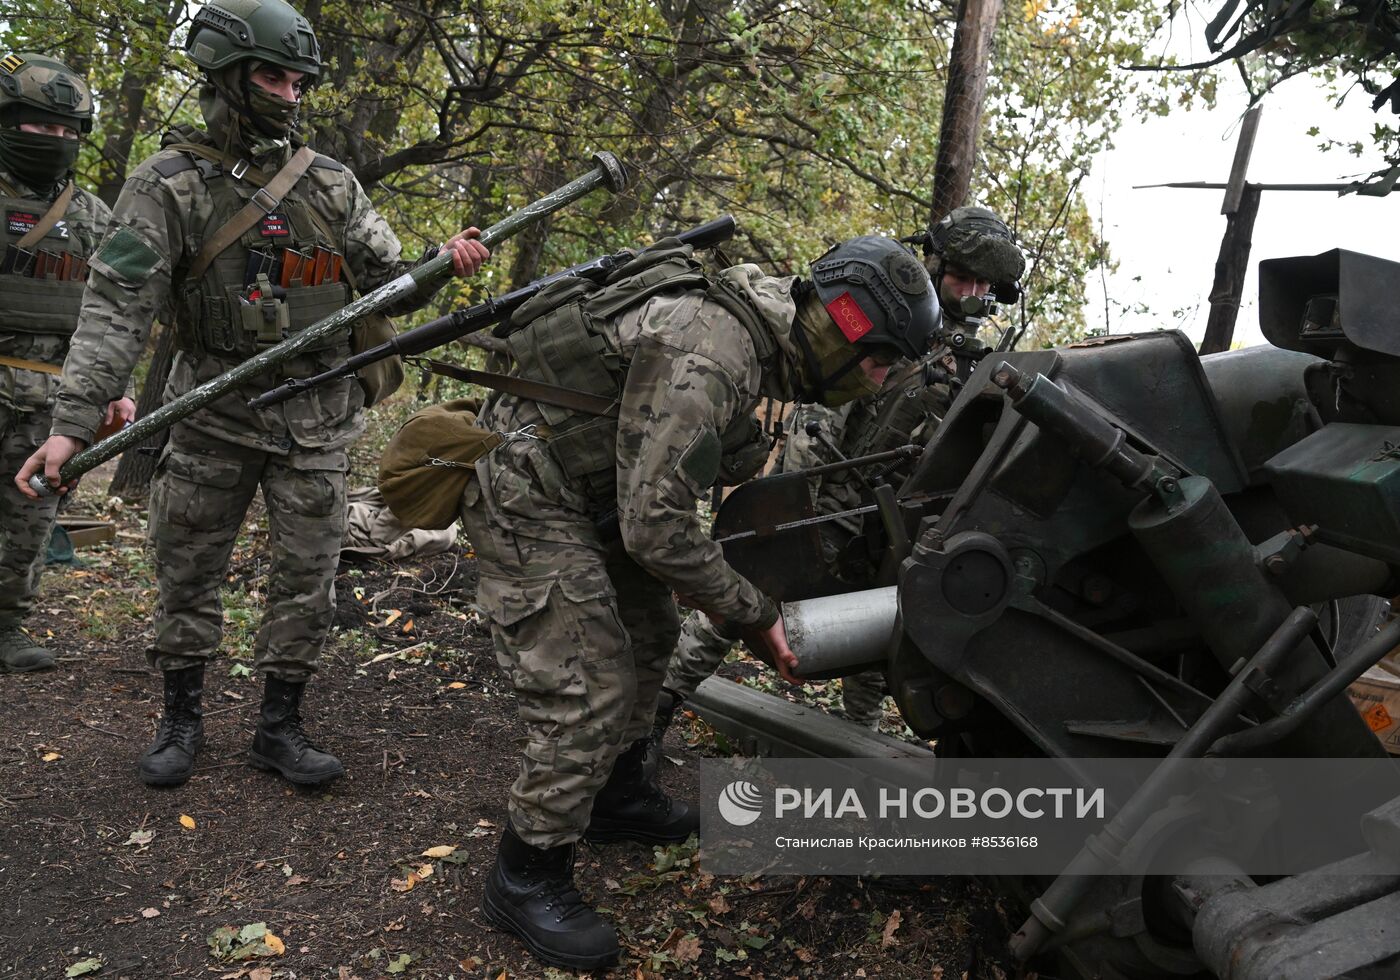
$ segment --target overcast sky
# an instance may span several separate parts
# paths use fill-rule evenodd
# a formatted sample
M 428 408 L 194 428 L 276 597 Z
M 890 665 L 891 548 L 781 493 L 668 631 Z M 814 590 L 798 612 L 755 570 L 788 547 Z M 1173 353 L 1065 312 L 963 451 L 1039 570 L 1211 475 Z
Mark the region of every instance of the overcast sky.
M 1146 303 L 1149 314 L 1125 314 L 1121 306 L 1111 308 L 1109 328 L 1116 333 L 1177 326 L 1199 342 L 1210 310 L 1207 300 L 1225 221 L 1220 212 L 1223 190 L 1133 189 L 1133 185 L 1190 180 L 1225 181 L 1228 177 L 1246 96 L 1236 76 L 1224 75 L 1216 110 L 1175 112 L 1170 117 L 1127 121 L 1117 135 L 1115 148 L 1101 155 L 1086 186 L 1091 214 L 1097 223 L 1102 206 L 1103 229 L 1119 270 L 1106 278 L 1109 294 L 1125 306 Z M 1264 192 L 1254 231 L 1249 274 L 1235 333 L 1237 343 L 1262 344 L 1257 311 L 1257 263 L 1262 258 L 1314 254 L 1338 247 L 1400 260 L 1395 228 L 1400 209 L 1400 193 L 1384 198 L 1338 197 L 1334 192 Z M 1385 166 L 1376 152 L 1357 158 L 1342 150 L 1318 151 L 1319 138 L 1305 135 L 1314 124 L 1334 140 L 1365 140 L 1377 122 L 1392 121 L 1388 109 L 1372 114 L 1366 94 L 1356 89 L 1339 109 L 1314 80 L 1298 76 L 1267 97 L 1248 172 L 1249 180 L 1260 182 L 1333 182 Z M 1105 327 L 1104 282 L 1094 273 L 1088 284 L 1087 320 L 1092 330 Z

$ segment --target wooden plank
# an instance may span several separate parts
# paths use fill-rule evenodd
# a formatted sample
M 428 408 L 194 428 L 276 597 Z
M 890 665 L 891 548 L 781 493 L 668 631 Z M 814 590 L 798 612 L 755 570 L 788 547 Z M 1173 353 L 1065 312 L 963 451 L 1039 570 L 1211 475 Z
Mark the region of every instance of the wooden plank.
M 1245 187 L 1246 175 L 1262 111 L 1262 105 L 1257 105 L 1247 111 L 1243 120 L 1220 214 L 1231 215 L 1239 210 Z

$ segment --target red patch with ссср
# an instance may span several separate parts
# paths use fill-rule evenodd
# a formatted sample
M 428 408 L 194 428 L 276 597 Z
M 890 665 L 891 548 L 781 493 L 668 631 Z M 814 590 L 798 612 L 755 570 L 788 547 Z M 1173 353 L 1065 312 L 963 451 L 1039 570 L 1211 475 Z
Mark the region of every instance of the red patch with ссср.
M 873 326 L 872 322 L 864 313 L 848 291 L 826 304 L 826 308 L 848 341 L 854 342 L 870 331 Z

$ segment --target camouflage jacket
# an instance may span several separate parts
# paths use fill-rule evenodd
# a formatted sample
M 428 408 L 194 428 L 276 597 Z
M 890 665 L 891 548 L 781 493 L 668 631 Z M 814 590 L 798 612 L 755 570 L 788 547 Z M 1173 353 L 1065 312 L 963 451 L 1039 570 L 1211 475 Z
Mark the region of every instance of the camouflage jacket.
M 725 562 L 721 548 L 705 533 L 695 506 L 717 479 L 727 437 L 747 432 L 751 413 L 763 394 L 772 394 L 782 367 L 764 373 L 749 333 L 732 314 L 697 291 L 659 295 L 619 315 L 603 327 L 610 348 L 620 352 L 623 378 L 617 436 L 615 501 L 577 500 L 573 509 L 593 517 L 616 509 L 623 545 L 636 563 L 702 610 L 736 625 L 769 625 L 777 617 L 775 604 Z M 746 292 L 782 351 L 791 350 L 790 334 L 797 307 L 789 296 L 795 279 L 766 277 L 755 266 L 742 264 L 720 274 Z M 483 412 L 479 424 L 502 431 L 519 431 L 544 421 L 536 403 L 512 396 L 499 396 Z M 552 495 L 561 500 L 578 497 L 574 488 L 562 487 Z
M 213 203 L 202 168 L 195 167 L 164 177 L 153 168 L 182 155 L 182 151 L 164 149 L 140 165 L 127 179 L 114 209 L 110 231 L 93 261 L 79 323 L 63 373 L 54 413 L 53 432 L 90 442 L 106 403 L 121 393 L 142 352 L 154 320 L 173 325 L 179 292 L 186 274 L 206 238 L 216 232 Z M 227 441 L 283 455 L 295 446 L 312 451 L 342 450 L 363 431 L 362 392 L 353 377 L 294 399 L 270 410 L 251 411 L 245 402 L 290 376 L 323 366 L 293 358 L 278 375 L 244 385 L 193 415 L 186 424 Z M 364 293 L 404 273 L 413 263 L 402 261 L 400 243 L 349 169 L 309 169 L 294 189 L 333 225 L 344 224 L 344 240 L 336 244 Z M 172 399 L 234 367 L 238 359 L 181 352 L 176 355 L 164 397 Z M 253 162 L 269 177 L 285 163 L 296 147 L 284 145 Z M 164 142 L 214 143 L 204 131 L 186 127 L 165 135 Z M 421 290 L 388 312 L 401 313 L 422 306 L 432 294 Z M 257 188 L 240 180 L 237 193 L 246 200 Z
M 77 240 L 82 254 L 90 256 L 95 252 L 108 224 L 111 212 L 102 200 L 80 187 L 76 187 L 61 224 L 50 232 L 40 247 L 62 247 L 64 238 L 71 236 Z M 53 375 L 0 366 L 0 404 L 18 411 L 37 411 L 51 406 L 59 380 Z M 5 330 L 4 302 L 0 300 L 0 355 L 61 366 L 69 348 L 68 337 Z M 14 176 L 0 168 L 0 192 L 7 188 L 21 198 L 31 198 L 46 206 L 56 197 L 57 191 L 42 197 Z

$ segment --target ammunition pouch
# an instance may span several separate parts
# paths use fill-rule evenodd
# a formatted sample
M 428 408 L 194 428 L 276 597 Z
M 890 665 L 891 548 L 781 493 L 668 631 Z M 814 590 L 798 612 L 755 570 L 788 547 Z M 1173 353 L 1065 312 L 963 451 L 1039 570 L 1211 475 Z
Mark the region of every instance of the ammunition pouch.
M 84 289 L 84 282 L 36 279 L 15 275 L 0 275 L 0 321 L 5 332 L 71 336 L 76 327 L 81 308 Z
M 204 289 L 200 283 L 186 293 L 186 320 L 193 328 L 180 331 L 180 347 L 198 354 L 208 354 L 245 359 L 294 335 L 349 304 L 349 288 L 343 283 L 287 289 L 282 297 L 264 295 L 253 301 L 245 299 L 249 288 L 227 285 L 217 292 Z M 325 337 L 312 343 L 304 353 L 344 349 L 348 351 L 350 331 Z

